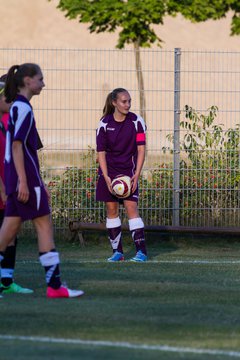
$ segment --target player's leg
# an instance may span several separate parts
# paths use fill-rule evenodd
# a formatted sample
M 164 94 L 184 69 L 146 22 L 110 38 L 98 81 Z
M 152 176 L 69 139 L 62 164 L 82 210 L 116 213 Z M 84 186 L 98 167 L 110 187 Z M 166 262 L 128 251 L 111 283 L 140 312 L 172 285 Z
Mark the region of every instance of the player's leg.
M 23 287 L 19 285 L 14 282 L 14 274 L 16 258 L 17 236 L 7 247 L 4 256 L 3 260 L 1 262 L 1 284 L 0 288 L 2 293 L 19 293 L 28 294 L 33 292 L 33 290 L 26 288 Z M 1 227 L 4 217 L 4 210 L 0 210 L 0 227 Z
M 21 225 L 21 219 L 17 217 L 5 217 L 1 225 L 0 232 L 0 260 L 1 264 L 2 264 L 4 260 L 5 254 L 7 248 L 15 237 L 19 230 Z M 4 290 L 2 286 L 1 287 L 1 293 Z
M 16 255 L 17 237 L 15 237 L 15 238 L 6 249 L 5 253 L 4 254 L 4 258 L 1 262 L 1 289 L 2 293 L 14 293 L 29 294 L 33 293 L 33 290 L 22 286 L 18 284 L 14 281 L 14 273 L 15 269 Z
M 113 255 L 107 260 L 111 262 L 120 261 L 124 260 L 122 244 L 121 219 L 120 221 L 119 214 L 119 206 L 118 202 L 106 202 L 107 217 L 106 222 L 106 226 L 108 233 L 108 237 L 113 251 Z
M 19 217 L 4 217 L 0 230 L 0 259 L 1 265 L 4 261 L 5 255 L 7 247 L 11 244 L 13 238 L 14 239 L 15 238 L 17 234 L 20 229 L 21 223 L 21 218 Z M 1 292 L 6 292 L 4 291 L 8 289 L 4 289 L 2 285 L 1 288 Z M 7 266 L 9 265 L 7 261 Z
M 53 298 L 70 297 L 77 297 L 83 295 L 83 290 L 72 290 L 62 285 L 60 275 L 60 271 L 59 264 L 60 262 L 59 257 L 59 253 L 56 251 L 53 236 L 53 228 L 51 218 L 49 214 L 33 219 L 33 223 L 36 229 L 38 238 L 39 256 L 40 263 L 44 267 L 45 271 L 47 287 L 47 297 Z
M 4 254 L 4 258 L 1 262 L 1 287 L 3 286 L 7 287 L 11 285 L 13 281 L 13 275 L 15 266 L 16 252 L 16 245 L 15 241 L 12 241 L 8 246 Z M 3 222 L 4 216 L 4 209 L 0 209 L 0 226 L 1 228 Z
M 124 204 L 128 218 L 129 224 L 129 228 L 131 232 L 132 238 L 134 242 L 136 249 L 136 255 L 130 260 L 137 262 L 143 262 L 147 260 L 147 254 L 145 238 L 144 229 L 144 225 L 143 221 L 141 217 L 139 217 L 138 208 L 137 202 L 125 200 Z

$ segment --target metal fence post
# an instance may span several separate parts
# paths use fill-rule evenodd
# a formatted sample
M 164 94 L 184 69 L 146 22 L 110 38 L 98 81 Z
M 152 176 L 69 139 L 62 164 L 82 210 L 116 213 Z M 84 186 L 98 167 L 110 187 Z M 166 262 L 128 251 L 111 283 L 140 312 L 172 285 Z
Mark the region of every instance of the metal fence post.
M 180 201 L 179 203 L 180 189 L 180 81 L 181 59 L 181 48 L 175 48 L 174 51 L 174 136 L 173 147 L 174 161 L 173 194 L 173 226 L 179 226 L 180 220 L 180 213 L 179 209 Z

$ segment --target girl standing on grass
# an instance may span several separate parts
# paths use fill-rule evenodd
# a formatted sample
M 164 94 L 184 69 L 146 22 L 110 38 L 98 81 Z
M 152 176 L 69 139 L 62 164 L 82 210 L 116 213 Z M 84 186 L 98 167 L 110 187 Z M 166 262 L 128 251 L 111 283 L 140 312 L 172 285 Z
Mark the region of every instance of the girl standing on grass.
M 4 159 L 5 153 L 6 135 L 9 116 L 9 111 L 11 104 L 5 101 L 4 91 L 6 75 L 0 76 L 0 228 L 3 222 L 4 214 L 4 210 L 7 197 L 5 192 L 4 177 Z M 14 277 L 14 273 L 16 257 L 17 238 L 15 238 L 8 246 L 6 250 L 4 259 L 1 262 L 1 280 L 0 291 L 3 293 L 15 293 L 28 294 L 33 293 L 33 290 L 23 287 L 14 282 L 13 277 Z
M 47 297 L 52 298 L 66 298 L 75 297 L 83 295 L 83 291 L 79 290 L 72 290 L 62 285 L 60 278 L 59 262 L 59 253 L 56 251 L 53 236 L 53 228 L 50 213 L 48 192 L 41 178 L 39 168 L 39 163 L 37 153 L 37 133 L 33 111 L 30 101 L 34 95 L 39 95 L 45 85 L 43 79 L 43 74 L 38 64 L 26 63 L 25 64 L 12 66 L 8 71 L 5 88 L 5 96 L 8 103 L 13 103 L 10 109 L 10 116 L 6 140 L 5 165 L 5 179 L 7 199 L 6 204 L 5 215 L 2 226 L 0 230 L 0 261 L 4 260 L 4 254 L 7 247 L 19 231 L 23 221 L 32 220 L 37 232 L 39 253 L 39 259 L 45 270 L 47 287 Z
M 107 96 L 102 116 L 97 131 L 97 147 L 99 166 L 99 175 L 96 192 L 96 201 L 105 201 L 106 205 L 107 215 L 106 225 L 111 246 L 113 250 L 113 255 L 107 260 L 111 262 L 124 260 L 121 233 L 121 221 L 119 217 L 119 199 L 113 195 L 111 183 L 116 176 L 121 174 L 126 175 L 131 177 L 132 185 L 132 192 L 130 196 L 123 200 L 124 205 L 128 218 L 129 226 L 136 249 L 136 255 L 130 260 L 136 262 L 145 262 L 147 259 L 147 255 L 144 232 L 144 224 L 138 212 L 138 181 L 145 159 L 145 134 L 146 128 L 144 120 L 139 116 L 129 111 L 131 107 L 131 98 L 129 93 L 126 89 L 120 88 L 116 88 Z

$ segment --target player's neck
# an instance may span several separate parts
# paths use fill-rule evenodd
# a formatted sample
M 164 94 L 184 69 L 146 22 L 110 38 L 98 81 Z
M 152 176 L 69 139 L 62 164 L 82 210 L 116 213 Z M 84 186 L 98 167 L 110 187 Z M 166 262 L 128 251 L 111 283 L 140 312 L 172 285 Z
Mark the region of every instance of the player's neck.
M 126 114 L 124 114 L 118 111 L 119 112 L 114 112 L 113 116 L 115 121 L 119 122 L 123 122 L 126 118 Z
M 23 96 L 29 101 L 30 101 L 33 95 L 32 94 L 27 88 L 21 88 L 19 92 L 19 94 Z

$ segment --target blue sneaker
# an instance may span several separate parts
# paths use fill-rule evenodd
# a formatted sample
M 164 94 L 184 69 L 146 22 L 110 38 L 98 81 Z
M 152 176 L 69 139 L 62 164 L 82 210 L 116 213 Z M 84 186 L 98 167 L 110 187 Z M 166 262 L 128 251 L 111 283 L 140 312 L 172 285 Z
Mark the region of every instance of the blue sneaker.
M 143 262 L 147 261 L 147 256 L 140 250 L 136 253 L 135 258 L 134 256 L 131 260 L 130 258 L 130 261 L 135 262 Z
M 117 251 L 115 252 L 114 252 L 112 256 L 109 258 L 108 257 L 108 262 L 112 262 L 123 261 L 124 259 L 124 257 L 122 253 Z

